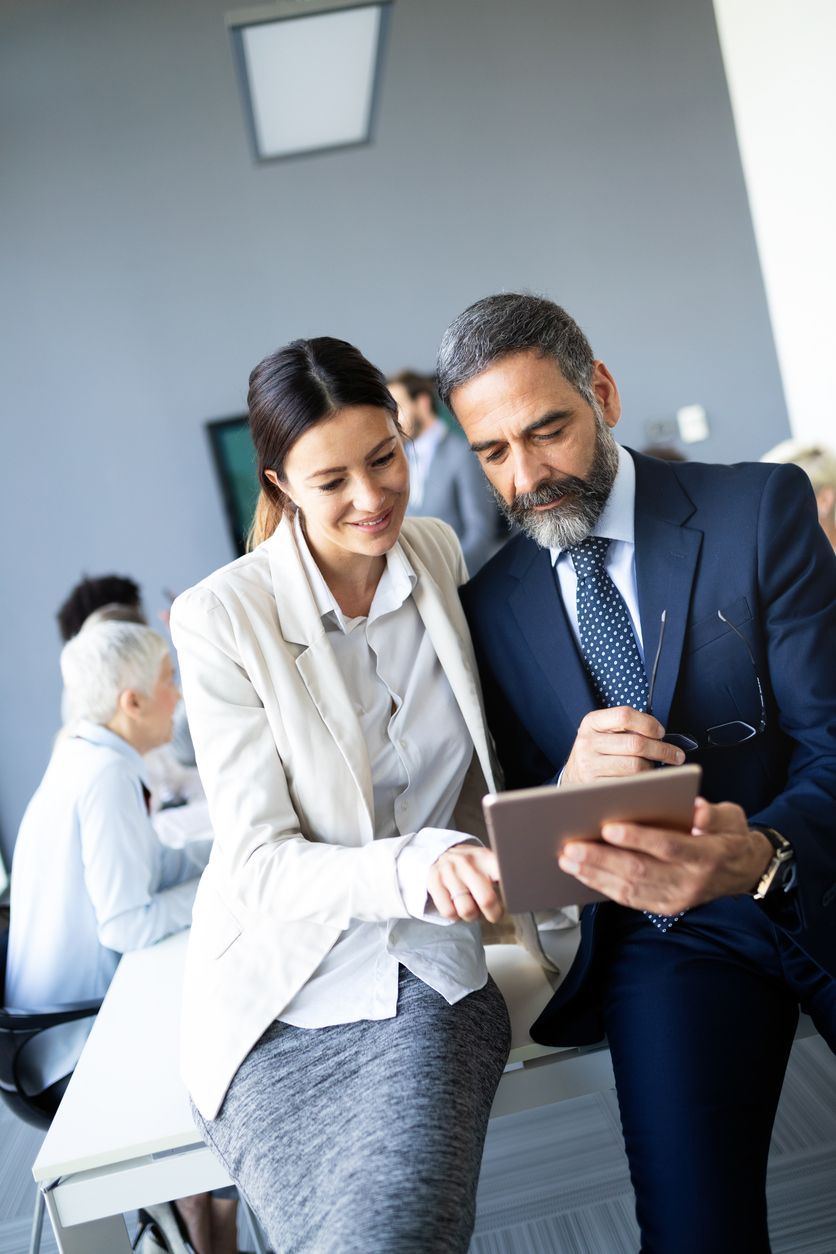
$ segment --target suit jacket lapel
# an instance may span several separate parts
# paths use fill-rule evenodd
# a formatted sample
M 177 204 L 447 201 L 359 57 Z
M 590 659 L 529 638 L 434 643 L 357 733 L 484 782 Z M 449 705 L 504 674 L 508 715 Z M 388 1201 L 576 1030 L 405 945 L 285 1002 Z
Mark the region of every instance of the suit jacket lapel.
M 301 646 L 294 664 L 312 700 L 338 747 L 363 798 L 369 821 L 369 839 L 373 834 L 373 795 L 370 764 L 362 731 L 335 655 L 325 631 L 298 552 L 291 522 L 284 518 L 269 541 L 271 572 L 281 632 L 286 641 Z
M 577 727 L 584 716 L 597 705 L 558 589 L 549 551 L 530 541 L 521 547 L 511 572 L 519 581 L 510 598 L 510 606 L 522 634 L 552 691 L 565 710 L 572 726 Z
M 683 525 L 695 508 L 669 465 L 632 453 L 636 468 L 635 540 L 636 575 L 646 669 L 649 679 L 659 638 L 662 610 L 668 611 L 653 700 L 653 714 L 666 726 L 677 681 L 689 612 L 692 590 L 703 533 Z

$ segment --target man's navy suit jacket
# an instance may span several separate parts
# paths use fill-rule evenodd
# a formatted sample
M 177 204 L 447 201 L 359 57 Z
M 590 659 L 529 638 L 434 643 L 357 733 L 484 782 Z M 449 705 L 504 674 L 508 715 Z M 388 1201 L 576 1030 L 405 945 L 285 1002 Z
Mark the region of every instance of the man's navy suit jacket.
M 763 907 L 827 972 L 836 973 L 836 559 L 817 521 L 813 492 L 804 473 L 792 465 L 669 463 L 631 453 L 636 465 L 635 562 L 642 635 L 648 670 L 656 649 L 663 609 L 667 618 L 652 711 L 669 731 L 686 732 L 701 740 L 708 727 L 737 719 L 758 726 L 760 708 L 755 675 L 742 643 L 718 616 L 718 609 L 745 634 L 754 654 L 766 701 L 767 723 L 764 733 L 733 749 L 704 748 L 688 757 L 703 766 L 702 794 L 712 802 L 733 801 L 742 806 L 751 821 L 772 826 L 792 841 L 797 863 L 797 887 Z M 596 706 L 562 602 L 548 551 L 518 535 L 461 591 L 482 675 L 488 719 L 508 788 L 543 784 L 564 768 L 582 718 Z M 594 906 L 584 910 L 580 952 L 552 1003 L 531 1032 L 537 1039 L 564 1044 L 590 1043 L 604 1035 L 593 976 L 602 911 Z

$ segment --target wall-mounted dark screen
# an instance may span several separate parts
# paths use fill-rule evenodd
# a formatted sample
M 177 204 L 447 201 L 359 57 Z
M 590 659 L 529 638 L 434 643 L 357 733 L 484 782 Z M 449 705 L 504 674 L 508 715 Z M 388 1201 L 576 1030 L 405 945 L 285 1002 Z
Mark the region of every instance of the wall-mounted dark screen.
M 246 416 L 209 421 L 206 426 L 210 441 L 215 468 L 219 479 L 230 536 L 237 554 L 242 555 L 245 551 L 246 538 L 250 528 L 259 491 L 255 453 Z

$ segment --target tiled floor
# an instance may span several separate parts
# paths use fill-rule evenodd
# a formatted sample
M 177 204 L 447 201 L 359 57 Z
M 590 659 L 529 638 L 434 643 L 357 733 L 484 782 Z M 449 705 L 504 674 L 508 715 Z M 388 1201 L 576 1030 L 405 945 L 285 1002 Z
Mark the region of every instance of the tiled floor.
M 478 1219 L 470 1254 L 636 1254 L 638 1238 L 614 1092 L 606 1092 L 494 1121 L 487 1144 L 480 1183 Z M 820 1037 L 813 1037 L 796 1042 L 775 1126 L 769 1172 L 770 1227 L 774 1254 L 836 1254 L 836 1060 Z
M 638 1247 L 629 1180 L 621 1141 L 614 1093 L 603 1093 L 492 1121 L 482 1172 L 477 1226 L 470 1254 L 634 1254 Z M 770 1223 L 774 1254 L 836 1254 L 836 1061 L 819 1037 L 796 1043 L 775 1128 L 769 1175 Z M 5 1107 L 0 1106 L 0 1254 L 26 1254 L 34 1195 L 30 1171 L 39 1143 L 38 1132 L 15 1121 Z M 56 1251 L 51 1232 L 44 1231 L 43 1253 Z

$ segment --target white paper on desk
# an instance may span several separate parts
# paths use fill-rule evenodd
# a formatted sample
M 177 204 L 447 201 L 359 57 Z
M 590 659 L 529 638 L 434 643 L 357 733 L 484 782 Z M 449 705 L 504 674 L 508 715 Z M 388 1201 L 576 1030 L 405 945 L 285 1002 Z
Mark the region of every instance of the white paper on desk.
M 152 817 L 151 821 L 161 841 L 171 847 L 180 848 L 194 840 L 212 840 L 214 836 L 209 817 L 208 803 L 204 800 L 178 807 L 157 812 Z

